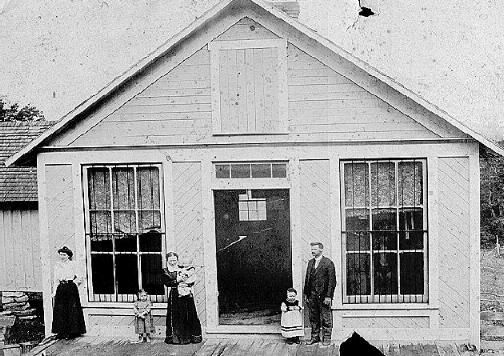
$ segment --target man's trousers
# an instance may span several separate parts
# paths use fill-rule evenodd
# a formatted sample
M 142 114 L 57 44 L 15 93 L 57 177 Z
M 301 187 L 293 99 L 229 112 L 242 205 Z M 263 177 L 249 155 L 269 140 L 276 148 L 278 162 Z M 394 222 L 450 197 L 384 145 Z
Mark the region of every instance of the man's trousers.
M 323 304 L 324 297 L 319 297 L 315 295 L 311 295 L 308 299 L 309 318 L 311 326 L 311 339 L 320 339 L 320 335 L 321 327 L 323 328 L 323 340 L 330 340 L 332 331 L 332 313 L 330 305 Z

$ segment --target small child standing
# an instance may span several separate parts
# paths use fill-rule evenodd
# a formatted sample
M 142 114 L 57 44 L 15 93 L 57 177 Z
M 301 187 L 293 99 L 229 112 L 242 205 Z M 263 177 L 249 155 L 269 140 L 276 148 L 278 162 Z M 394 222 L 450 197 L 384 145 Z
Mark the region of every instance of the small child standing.
M 281 309 L 282 313 L 281 318 L 281 330 L 283 338 L 284 337 L 288 339 L 286 341 L 288 344 L 299 343 L 299 337 L 304 335 L 304 330 L 302 324 L 302 314 L 301 312 L 302 308 L 299 304 L 299 301 L 296 299 L 297 295 L 297 291 L 293 288 L 288 288 L 287 291 L 287 298 L 281 304 Z
M 193 266 L 192 262 L 189 258 L 185 258 L 181 260 L 180 267 L 178 274 L 180 281 L 177 286 L 178 293 L 179 297 L 189 296 L 193 294 L 192 293 L 193 287 L 196 281 L 195 267 Z
M 139 335 L 139 339 L 138 342 L 150 342 L 151 333 L 154 333 L 155 331 L 151 310 L 152 306 L 152 302 L 148 298 L 148 294 L 142 289 L 138 291 L 137 300 L 134 304 L 135 324 L 135 333 Z

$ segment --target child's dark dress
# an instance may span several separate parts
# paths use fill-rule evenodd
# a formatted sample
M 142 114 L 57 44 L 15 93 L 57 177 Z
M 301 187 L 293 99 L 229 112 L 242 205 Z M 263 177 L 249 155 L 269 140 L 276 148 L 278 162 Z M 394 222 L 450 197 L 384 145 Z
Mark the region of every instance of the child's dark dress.
M 142 334 L 149 335 L 155 332 L 155 328 L 151 311 L 152 306 L 152 302 L 150 300 L 142 301 L 139 300 L 134 303 L 135 319 L 135 333 L 139 335 L 144 335 Z M 139 316 L 143 314 L 143 318 Z

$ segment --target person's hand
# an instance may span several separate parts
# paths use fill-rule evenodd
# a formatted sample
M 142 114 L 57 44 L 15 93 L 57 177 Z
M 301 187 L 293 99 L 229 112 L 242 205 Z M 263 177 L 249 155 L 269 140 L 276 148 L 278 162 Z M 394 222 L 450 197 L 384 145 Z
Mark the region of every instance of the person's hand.
M 331 306 L 331 298 L 329 297 L 325 297 L 323 303 L 328 306 Z

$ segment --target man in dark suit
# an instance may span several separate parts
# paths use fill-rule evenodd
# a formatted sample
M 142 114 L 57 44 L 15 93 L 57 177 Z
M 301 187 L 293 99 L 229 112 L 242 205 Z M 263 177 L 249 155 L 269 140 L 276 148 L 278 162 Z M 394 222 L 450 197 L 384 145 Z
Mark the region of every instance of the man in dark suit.
M 308 263 L 305 280 L 304 291 L 305 301 L 309 311 L 309 316 L 311 327 L 311 339 L 305 344 L 310 345 L 320 342 L 320 337 L 321 325 L 323 329 L 323 344 L 327 346 L 331 343 L 332 323 L 332 318 L 331 303 L 336 285 L 335 268 L 333 263 L 330 259 L 323 256 L 323 244 L 319 242 L 311 242 L 311 251 L 313 258 Z

